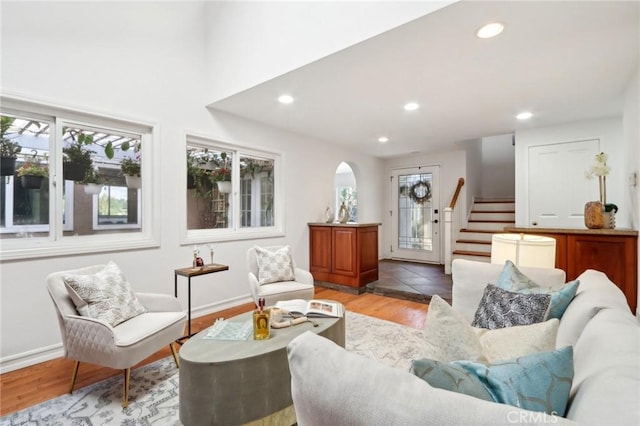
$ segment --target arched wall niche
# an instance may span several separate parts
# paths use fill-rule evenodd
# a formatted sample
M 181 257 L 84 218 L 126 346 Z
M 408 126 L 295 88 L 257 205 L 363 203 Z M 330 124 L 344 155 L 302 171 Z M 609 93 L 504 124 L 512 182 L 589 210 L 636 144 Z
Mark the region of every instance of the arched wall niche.
M 340 221 L 340 210 L 343 202 L 347 212 L 347 222 L 357 222 L 358 209 L 357 194 L 357 181 L 354 169 L 351 165 L 343 161 L 338 166 L 335 173 L 334 182 L 334 205 L 335 219 Z

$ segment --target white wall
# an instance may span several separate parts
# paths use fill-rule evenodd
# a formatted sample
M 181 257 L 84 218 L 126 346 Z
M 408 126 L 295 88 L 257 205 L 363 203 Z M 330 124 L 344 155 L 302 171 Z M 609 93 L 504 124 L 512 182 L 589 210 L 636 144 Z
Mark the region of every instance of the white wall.
M 513 134 L 507 134 L 482 138 L 482 181 L 480 194 L 483 198 L 488 199 L 513 198 L 515 195 L 515 148 L 512 142 L 513 138 Z
M 631 224 L 628 213 L 632 207 L 627 193 L 626 148 L 623 136 L 622 116 L 610 118 L 604 118 L 570 123 L 554 126 L 516 131 L 516 226 L 527 226 L 530 222 L 528 215 L 528 192 L 527 163 L 528 147 L 533 146 L 596 139 L 600 139 L 600 150 L 607 153 L 609 157 L 608 165 L 612 168 L 610 174 L 607 178 L 607 200 L 618 205 L 620 216 L 616 215 L 616 227 L 621 228 L 630 228 Z M 590 200 L 589 194 L 585 194 L 585 203 Z
M 480 198 L 481 193 L 482 177 L 483 172 L 482 165 L 482 139 L 477 139 L 475 140 L 466 141 L 464 144 L 466 155 L 466 175 L 464 188 L 466 189 L 465 193 L 466 208 L 470 210 L 473 206 L 474 198 Z M 464 225 L 466 227 L 469 211 L 465 210 L 464 214 L 465 220 Z
M 215 1 L 207 3 L 206 16 L 208 74 L 207 103 L 212 103 L 295 69 L 434 11 L 456 1 L 391 1 L 325 2 L 316 1 L 294 2 L 256 1 L 228 2 Z
M 383 202 L 381 211 L 385 211 L 382 229 L 383 250 L 381 252 L 381 257 L 390 258 L 391 254 L 389 248 L 391 244 L 392 232 L 392 223 L 388 213 L 392 208 L 392 203 L 397 201 L 391 199 L 391 185 L 389 177 L 395 168 L 411 168 L 421 166 L 440 166 L 439 173 L 440 183 L 439 187 L 440 203 L 438 207 L 440 212 L 441 236 L 440 247 L 441 251 L 444 249 L 444 208 L 448 206 L 455 191 L 459 177 L 466 177 L 466 154 L 464 150 L 459 150 L 441 153 L 420 154 L 387 159 L 384 164 L 386 171 L 379 191 L 384 193 Z M 458 204 L 456 208 L 463 212 L 467 212 L 465 184 L 458 199 Z M 441 253 L 441 263 L 444 263 L 444 254 Z
M 175 177 L 184 173 L 185 132 L 191 132 L 223 141 L 282 153 L 285 178 L 285 237 L 270 240 L 215 243 L 216 261 L 230 265 L 230 271 L 197 278 L 192 281 L 192 298 L 195 316 L 250 301 L 245 260 L 246 250 L 253 244 L 291 244 L 297 264 L 308 268 L 308 241 L 307 222 L 322 220 L 327 202 L 333 198 L 334 173 L 341 160 L 351 163 L 358 180 L 359 215 L 362 221 L 381 222 L 383 162 L 374 158 L 219 113 L 212 113 L 204 107 L 207 103 L 203 3 L 145 2 L 2 2 L 2 91 L 69 107 L 154 123 L 158 129 L 162 172 L 153 185 L 162 185 L 161 245 L 154 249 L 3 262 L 0 295 L 0 367 L 5 371 L 61 355 L 60 336 L 53 306 L 46 291 L 45 278 L 50 272 L 80 267 L 112 260 L 119 264 L 137 290 L 173 294 L 173 269 L 191 264 L 191 246 L 180 246 L 180 231 L 184 224 L 176 222 L 186 191 Z M 186 307 L 186 286 L 181 282 L 181 302 Z
M 628 179 L 634 172 L 637 177 L 637 184 L 634 186 L 627 185 L 631 208 L 629 214 L 633 229 L 639 230 L 640 226 L 640 116 L 640 66 L 634 74 L 626 88 L 623 118 L 623 129 L 625 145 L 626 161 L 626 175 Z M 635 315 L 640 316 L 640 274 L 638 274 L 638 307 Z M 638 244 L 638 263 L 640 263 L 640 238 Z

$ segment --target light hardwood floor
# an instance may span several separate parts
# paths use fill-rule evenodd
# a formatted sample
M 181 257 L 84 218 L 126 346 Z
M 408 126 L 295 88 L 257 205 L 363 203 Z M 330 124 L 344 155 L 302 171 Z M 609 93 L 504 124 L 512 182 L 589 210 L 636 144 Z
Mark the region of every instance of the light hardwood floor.
M 69 360 L 60 358 L 0 375 L 0 417 L 5 415 L 62 395 L 68 392 L 73 362 Z M 316 287 L 315 298 L 335 300 L 344 304 L 347 310 L 398 323 L 415 328 L 422 328 L 426 317 L 427 304 L 365 293 L 361 295 L 355 295 L 324 288 Z M 90 385 L 106 378 L 122 374 L 120 371 L 88 364 L 81 363 L 75 387 L 77 389 Z M 208 327 L 218 318 L 228 318 L 251 310 L 255 306 L 251 303 L 192 319 L 192 332 L 196 332 Z M 136 368 L 170 355 L 169 346 L 140 363 Z

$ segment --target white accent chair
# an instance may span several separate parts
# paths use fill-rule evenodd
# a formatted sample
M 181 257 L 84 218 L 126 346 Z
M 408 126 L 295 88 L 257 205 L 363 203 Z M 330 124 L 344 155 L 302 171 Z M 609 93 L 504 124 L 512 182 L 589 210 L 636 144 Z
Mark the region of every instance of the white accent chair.
M 250 288 L 254 301 L 258 306 L 258 301 L 260 297 L 264 297 L 266 306 L 273 306 L 277 302 L 283 300 L 302 299 L 309 300 L 314 298 L 314 278 L 310 272 L 296 267 L 294 259 L 292 259 L 294 270 L 295 280 L 260 285 L 258 280 L 259 274 L 259 270 L 256 251 L 253 247 L 248 250 L 247 254 L 248 276 Z M 263 248 L 270 251 L 276 251 L 284 246 L 271 246 Z
M 123 370 L 124 376 L 122 407 L 127 408 L 130 373 L 130 368 L 159 350 L 165 345 L 169 345 L 176 364 L 179 368 L 179 363 L 174 342 L 183 335 L 186 322 L 186 315 L 182 310 L 180 303 L 175 297 L 163 294 L 136 293 L 137 299 L 148 311 L 112 327 L 104 321 L 79 315 L 62 278 L 64 274 L 93 274 L 103 269 L 105 265 L 98 265 L 78 269 L 52 273 L 47 278 L 47 288 L 56 308 L 66 358 L 75 360 L 69 393 L 73 391 L 80 361 Z

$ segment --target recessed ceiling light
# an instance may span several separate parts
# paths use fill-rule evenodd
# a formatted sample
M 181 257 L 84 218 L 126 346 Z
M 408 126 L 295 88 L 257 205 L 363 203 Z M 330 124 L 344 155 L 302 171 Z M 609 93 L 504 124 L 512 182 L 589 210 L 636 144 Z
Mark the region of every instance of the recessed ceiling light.
M 285 94 L 278 97 L 278 101 L 283 104 L 289 104 L 293 102 L 294 100 L 292 96 L 288 95 Z
M 520 120 L 525 120 L 530 119 L 533 115 L 532 113 L 528 111 L 525 111 L 520 113 L 515 117 Z
M 415 102 L 410 102 L 404 105 L 404 109 L 407 111 L 411 111 L 416 110 L 419 108 L 419 104 Z
M 493 22 L 495 23 L 490 23 L 485 25 L 479 29 L 478 29 L 476 33 L 477 37 L 485 39 L 494 37 L 500 34 L 504 29 L 504 24 L 497 22 Z
M 382 136 L 383 137 L 379 137 L 378 140 L 381 143 L 385 143 L 389 141 L 388 137 Z

